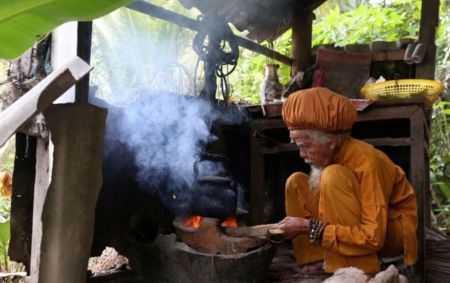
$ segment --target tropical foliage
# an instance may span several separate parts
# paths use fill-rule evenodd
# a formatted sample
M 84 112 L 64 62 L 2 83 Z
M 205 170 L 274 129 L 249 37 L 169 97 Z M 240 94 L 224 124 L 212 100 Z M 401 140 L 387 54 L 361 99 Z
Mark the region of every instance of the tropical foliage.
M 437 221 L 450 232 L 450 149 L 450 138 L 449 134 L 450 130 L 450 102 L 446 101 L 441 101 L 433 108 L 432 125 L 432 138 L 430 148 L 430 171 L 433 190 L 433 199 Z
M 0 172 L 6 171 L 8 172 L 12 172 L 15 155 L 15 148 L 14 137 L 9 140 L 5 144 L 3 147 L 0 147 Z
M 379 40 L 386 41 L 394 41 L 399 38 L 417 38 L 419 27 L 421 1 L 409 0 L 401 0 L 385 6 L 373 6 L 369 4 L 362 4 L 350 11 L 344 12 L 337 6 L 321 21 L 317 23 L 314 27 L 313 45 L 327 44 L 332 43 L 338 46 L 344 46 L 348 44 L 359 43 L 368 43 Z M 363 24 L 354 24 L 356 23 L 365 23 Z
M 15 155 L 14 138 L 12 138 L 2 147 L 0 147 L 0 172 L 6 171 L 8 172 L 12 172 L 13 168 L 13 164 Z M 0 60 L 0 93 L 2 93 L 3 86 L 2 86 L 4 81 L 6 80 L 7 69 L 9 64 L 8 61 L 4 60 Z M 1 203 L 0 205 L 0 218 L 1 216 Z M 0 103 L 0 108 L 1 110 L 2 106 Z
M 433 109 L 430 150 L 430 169 L 432 186 L 433 202 L 438 223 L 445 227 L 447 231 L 450 231 L 450 137 L 450 102 L 444 100 L 437 103 Z M 450 15 L 448 12 L 450 8 L 450 1 L 441 1 L 440 13 L 441 14 L 436 43 L 438 52 L 437 57 L 437 70 L 436 75 L 438 79 L 443 80 L 445 75 L 450 73 Z
M 92 78 L 91 84 L 95 85 L 96 95 L 113 103 L 118 104 L 128 103 L 136 98 L 139 91 L 143 85 L 150 89 L 155 89 L 183 94 L 194 94 L 194 74 L 197 57 L 192 49 L 192 40 L 195 34 L 194 32 L 165 21 L 125 8 L 122 8 L 106 16 L 94 21 L 93 36 L 92 58 L 91 62 L 95 69 L 91 72 Z M 171 1 L 159 0 L 151 2 L 156 5 L 164 5 L 165 8 L 178 13 L 183 13 L 191 18 L 196 18 L 200 14 L 195 11 L 186 11 L 178 1 Z
M 327 1 L 328 11 L 320 10 L 320 16 L 313 24 L 313 46 L 328 44 L 333 44 L 337 46 L 343 46 L 355 43 L 367 44 L 376 41 L 393 41 L 400 38 L 417 38 L 419 29 L 421 0 L 396 0 L 386 4 L 380 1 L 374 6 L 368 1 L 360 0 L 336 1 Z M 233 95 L 240 100 L 259 102 L 258 88 L 263 76 L 263 65 L 270 60 L 265 57 L 243 49 L 239 65 L 232 79 L 234 90 Z M 289 56 L 291 41 L 291 31 L 289 30 L 272 44 L 279 53 Z M 280 71 L 280 78 L 282 82 L 289 81 L 289 67 L 283 65 Z M 442 32 L 438 34 L 443 38 L 446 35 Z M 363 25 L 354 23 L 364 23 Z
M 10 205 L 10 199 L 6 197 L 0 196 L 0 266 L 5 266 L 4 270 L 9 270 L 8 248 L 10 236 L 10 221 L 9 217 Z
M 18 57 L 38 40 L 43 37 L 54 28 L 63 23 L 74 20 L 91 20 L 106 14 L 126 4 L 132 2 L 132 0 L 16 0 L 12 1 L 6 0 L 1 0 L 0 19 L 0 58 L 12 59 Z

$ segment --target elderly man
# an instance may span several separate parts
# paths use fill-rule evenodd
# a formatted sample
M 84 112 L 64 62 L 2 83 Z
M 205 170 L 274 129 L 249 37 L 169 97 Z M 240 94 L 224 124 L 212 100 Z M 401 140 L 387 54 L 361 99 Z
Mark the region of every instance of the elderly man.
M 283 118 L 290 132 L 291 140 L 298 145 L 300 155 L 311 167 L 311 176 L 298 172 L 289 177 L 286 183 L 285 200 L 287 217 L 277 225 L 285 231 L 285 238 L 292 239 L 296 258 L 301 267 L 301 272 L 313 273 L 323 269 L 327 272 L 333 272 L 342 267 L 357 267 L 368 273 L 374 273 L 380 270 L 379 256 L 391 256 L 404 255 L 404 264 L 411 265 L 415 263 L 417 258 L 417 214 L 415 193 L 401 168 L 393 163 L 385 154 L 367 143 L 351 138 L 349 133 L 356 118 L 356 111 L 348 99 L 325 88 L 314 88 L 298 91 L 290 95 L 283 107 Z

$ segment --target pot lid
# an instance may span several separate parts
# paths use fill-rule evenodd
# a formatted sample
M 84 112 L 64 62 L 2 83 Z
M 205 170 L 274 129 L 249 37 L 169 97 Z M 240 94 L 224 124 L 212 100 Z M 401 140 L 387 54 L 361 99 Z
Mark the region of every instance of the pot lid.
M 218 176 L 199 176 L 197 180 L 200 183 L 209 183 L 224 184 L 228 184 L 231 182 L 230 178 L 226 177 Z

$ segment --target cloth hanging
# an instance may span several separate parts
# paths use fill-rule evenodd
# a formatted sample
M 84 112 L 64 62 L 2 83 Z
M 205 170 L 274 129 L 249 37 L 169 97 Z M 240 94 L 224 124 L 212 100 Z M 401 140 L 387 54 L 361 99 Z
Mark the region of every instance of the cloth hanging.
M 349 98 L 361 98 L 360 90 L 369 77 L 372 58 L 371 53 L 352 53 L 327 49 L 322 48 L 318 50 L 316 61 L 316 69 L 314 73 L 313 82 L 313 87 L 326 87 Z

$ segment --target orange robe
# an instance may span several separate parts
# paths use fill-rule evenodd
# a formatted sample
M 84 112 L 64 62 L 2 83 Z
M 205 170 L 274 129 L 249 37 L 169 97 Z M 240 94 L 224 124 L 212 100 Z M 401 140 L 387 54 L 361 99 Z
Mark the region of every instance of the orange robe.
M 294 249 L 297 260 L 300 264 L 305 264 L 324 258 L 326 272 L 333 272 L 342 267 L 355 266 L 369 273 L 379 272 L 379 264 L 378 255 L 389 256 L 394 256 L 403 252 L 405 265 L 413 265 L 417 259 L 417 240 L 416 236 L 417 222 L 417 214 L 416 199 L 414 190 L 407 180 L 404 172 L 383 153 L 367 143 L 350 138 L 342 146 L 334 164 L 326 167 L 322 173 L 319 185 L 319 194 L 314 194 L 309 188 L 308 177 L 302 173 L 294 173 L 288 180 L 286 186 L 286 212 L 288 216 L 309 217 L 318 218 L 326 224 L 321 245 L 311 244 L 306 235 L 302 235 L 293 240 Z

